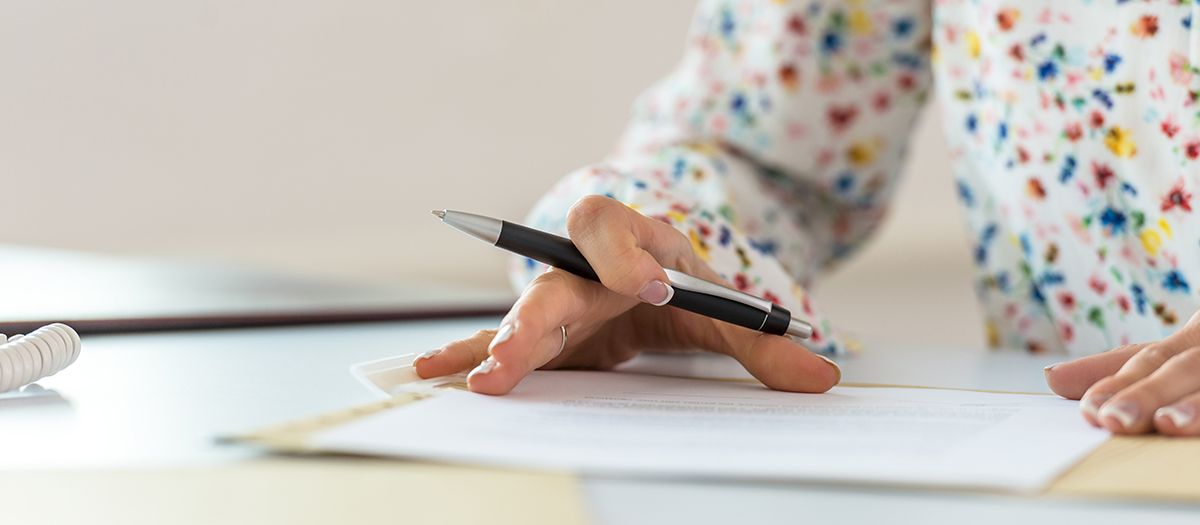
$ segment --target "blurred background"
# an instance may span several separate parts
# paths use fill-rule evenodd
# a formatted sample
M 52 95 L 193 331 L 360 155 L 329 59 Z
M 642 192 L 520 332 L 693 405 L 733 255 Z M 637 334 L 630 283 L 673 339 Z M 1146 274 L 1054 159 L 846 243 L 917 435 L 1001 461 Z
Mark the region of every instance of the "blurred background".
M 671 70 L 681 50 L 695 1 L 478 0 L 453 2 L 281 1 L 162 2 L 119 0 L 103 2 L 37 0 L 0 2 L 0 237 L 0 243 L 221 261 L 322 278 L 376 282 L 441 281 L 505 288 L 504 253 L 443 227 L 428 211 L 450 207 L 519 221 L 544 190 L 568 171 L 600 159 L 615 141 L 640 90 Z M 980 347 L 983 339 L 971 288 L 968 252 L 936 112 L 929 107 L 914 132 L 903 187 L 890 219 L 873 245 L 814 292 L 845 330 L 865 338 Z

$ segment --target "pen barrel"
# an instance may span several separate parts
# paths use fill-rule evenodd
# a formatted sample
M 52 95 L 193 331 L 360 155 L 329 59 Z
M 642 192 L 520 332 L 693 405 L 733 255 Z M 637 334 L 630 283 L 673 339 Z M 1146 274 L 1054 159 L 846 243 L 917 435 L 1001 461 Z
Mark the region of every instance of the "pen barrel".
M 733 324 L 758 331 L 766 329 L 765 322 L 768 314 L 756 307 L 717 297 L 680 288 L 676 288 L 672 298 L 668 305 Z M 787 324 L 783 324 L 783 329 L 771 333 L 778 335 L 785 333 Z
M 581 277 L 600 282 L 599 277 L 586 259 L 570 239 L 502 220 L 502 227 L 495 246 L 566 271 Z
M 762 332 L 775 335 L 787 335 L 792 321 L 791 313 L 787 309 L 783 308 L 776 304 L 772 304 L 771 310 L 766 319 L 761 330 Z M 808 338 L 808 334 L 800 337 Z
M 495 246 L 600 283 L 598 275 L 587 260 L 570 239 L 506 221 L 501 221 L 501 228 Z M 675 286 L 673 296 L 667 305 L 754 330 L 776 335 L 786 335 L 791 319 L 790 312 L 774 304 L 769 313 L 757 307 L 740 302 Z

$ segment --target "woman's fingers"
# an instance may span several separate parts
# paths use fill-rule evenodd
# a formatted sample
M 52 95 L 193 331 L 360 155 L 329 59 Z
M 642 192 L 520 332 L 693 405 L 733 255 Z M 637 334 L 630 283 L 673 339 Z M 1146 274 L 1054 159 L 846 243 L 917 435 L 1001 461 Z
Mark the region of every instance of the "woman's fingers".
M 487 357 L 487 347 L 496 335 L 497 330 L 480 330 L 468 338 L 449 343 L 437 349 L 431 350 L 417 357 L 413 365 L 421 378 L 432 378 L 456 373 L 476 367 Z
M 540 360 L 539 357 L 549 355 L 551 359 L 557 352 L 562 342 L 561 333 L 556 337 L 549 333 L 532 343 L 532 347 L 527 349 L 527 355 L 516 361 L 505 362 L 494 356 L 490 356 L 468 374 L 468 385 L 471 391 L 478 393 L 493 395 L 502 395 L 507 393 L 538 366 L 528 364 L 532 361 Z
M 504 344 L 517 332 L 510 329 L 507 334 L 501 334 L 505 326 L 516 326 L 504 324 L 499 330 L 481 330 L 469 338 L 452 342 L 418 356 L 414 362 L 414 367 L 421 378 L 429 378 L 452 374 L 470 370 L 467 383 L 473 391 L 497 395 L 506 393 L 531 371 L 541 366 L 533 363 L 543 361 L 537 357 L 550 356 L 546 361 L 555 358 L 563 345 L 562 330 L 554 331 L 533 343 L 529 352 L 522 352 L 513 345 Z M 488 354 L 492 348 L 501 345 L 508 351 L 504 354 L 511 360 L 502 363 Z
M 1100 426 L 1116 433 L 1141 433 L 1151 431 L 1155 426 L 1155 413 L 1161 407 L 1172 405 L 1181 399 L 1200 390 L 1200 347 L 1195 347 L 1175 354 L 1145 377 L 1121 388 L 1099 407 L 1093 418 Z M 1099 382 L 1097 392 L 1104 392 L 1105 384 Z
M 1176 436 L 1195 436 L 1200 435 L 1200 391 L 1189 395 L 1171 404 L 1157 409 L 1154 414 L 1154 427 L 1159 433 Z
M 841 377 L 840 368 L 825 357 L 812 353 L 787 337 L 758 333 L 753 335 L 753 341 L 748 349 L 742 352 L 736 352 L 732 355 L 756 378 L 772 389 L 793 392 L 818 393 L 827 391 L 838 383 Z
M 673 290 L 663 268 L 664 264 L 674 268 L 679 259 L 692 253 L 690 243 L 676 230 L 668 225 L 646 217 L 617 201 L 603 196 L 591 195 L 580 199 L 570 210 L 567 217 L 567 226 L 571 238 L 594 269 L 605 287 L 619 294 L 658 306 L 665 304 L 672 298 Z
M 1088 423 L 1120 433 L 1142 433 L 1161 426 L 1182 433 L 1196 432 L 1184 418 L 1194 406 L 1179 400 L 1200 390 L 1200 311 L 1197 311 L 1183 328 L 1161 341 L 1124 346 L 1108 352 L 1048 367 L 1045 372 L 1048 385 L 1055 392 L 1070 399 L 1081 399 L 1080 409 Z M 1160 410 L 1178 401 L 1178 410 L 1170 409 Z
M 670 225 L 645 217 L 615 200 L 594 195 L 581 199 L 568 213 L 568 228 L 572 239 L 595 269 L 604 286 L 554 269 L 531 282 L 498 330 L 451 344 L 417 360 L 417 370 L 424 377 L 456 372 L 475 366 L 467 381 L 472 391 L 504 395 L 531 371 L 547 364 L 604 367 L 627 359 L 642 349 L 703 348 L 731 355 L 770 388 L 789 391 L 822 393 L 840 381 L 840 371 L 832 362 L 813 354 L 786 337 L 767 335 L 686 312 L 652 308 L 667 303 L 673 294 L 663 266 L 729 286 L 693 252 L 690 241 Z M 562 327 L 567 326 L 567 351 L 558 356 L 564 343 Z
M 1090 423 L 1112 429 L 1119 428 L 1148 430 L 1147 418 L 1144 413 L 1132 418 L 1130 411 L 1133 407 L 1127 403 L 1107 406 L 1119 392 L 1146 378 L 1166 364 L 1169 360 L 1195 346 L 1200 346 L 1200 326 L 1197 316 L 1193 317 L 1185 327 L 1165 339 L 1145 345 L 1126 361 L 1115 374 L 1096 381 L 1083 395 L 1080 408 Z M 1101 421 L 1106 418 L 1111 420 L 1107 425 Z M 1101 410 L 1106 410 L 1107 414 L 1101 414 Z
M 532 282 L 503 321 L 488 350 L 491 357 L 474 370 L 467 381 L 472 391 L 497 395 L 507 393 L 522 379 L 532 371 L 555 359 L 563 345 L 562 327 L 567 326 L 568 332 L 574 331 L 571 326 L 578 323 L 578 328 L 585 331 L 597 324 L 603 323 L 637 304 L 636 300 L 613 294 L 597 283 L 554 269 L 540 276 Z
M 675 325 L 698 324 L 683 341 L 685 345 L 689 343 L 693 346 L 734 357 L 746 370 L 768 387 L 776 390 L 812 393 L 823 392 L 834 386 L 840 381 L 841 373 L 836 364 L 826 358 L 810 352 L 789 337 L 767 334 L 702 317 L 691 313 L 679 311 L 675 321 Z
M 420 377 L 428 378 L 470 370 L 468 384 L 472 391 L 497 395 L 507 393 L 528 374 L 556 357 L 563 345 L 562 326 L 578 319 L 586 313 L 595 313 L 591 321 L 602 322 L 637 302 L 611 293 L 598 284 L 553 268 L 534 280 L 495 330 L 483 330 L 464 340 L 456 341 L 421 355 L 413 362 Z
M 568 215 L 568 228 L 571 237 L 589 261 L 606 287 L 622 295 L 656 305 L 666 304 L 672 295 L 663 265 L 707 280 L 722 281 L 718 275 L 696 257 L 690 243 L 679 231 L 664 223 L 644 216 L 615 200 L 600 196 L 588 196 L 577 202 Z M 695 317 L 685 320 L 675 314 L 668 318 L 678 321 L 663 329 L 670 334 L 662 338 L 668 347 L 691 340 L 699 347 L 733 356 L 757 378 L 773 389 L 801 392 L 824 392 L 840 380 L 840 370 L 826 359 L 816 356 L 786 337 L 774 336 L 714 321 L 692 314 L 682 314 Z M 702 335 L 691 333 L 696 331 L 707 333 Z
M 1098 381 L 1114 374 L 1135 354 L 1148 344 L 1144 343 L 1116 348 L 1110 351 L 1058 364 L 1046 369 L 1045 374 L 1048 386 L 1057 394 L 1068 399 L 1080 399 L 1089 388 Z

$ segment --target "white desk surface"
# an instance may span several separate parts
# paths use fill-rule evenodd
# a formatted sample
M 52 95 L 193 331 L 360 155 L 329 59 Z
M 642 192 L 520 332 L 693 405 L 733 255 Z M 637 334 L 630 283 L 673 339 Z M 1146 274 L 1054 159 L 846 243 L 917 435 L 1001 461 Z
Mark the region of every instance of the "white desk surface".
M 215 444 L 213 438 L 373 401 L 372 395 L 346 372 L 349 364 L 428 349 L 498 323 L 496 318 L 85 337 L 82 355 L 74 365 L 40 384 L 62 395 L 39 401 L 0 401 L 0 471 L 45 469 L 118 468 L 165 468 L 220 464 L 256 457 L 262 452 L 246 447 Z M 868 523 L 1122 523 L 1148 519 L 1161 523 L 1200 523 L 1200 506 L 1139 502 L 1122 502 L 804 485 L 666 481 L 588 478 L 583 483 L 596 523 Z M 841 361 L 844 381 L 1046 392 L 1041 369 L 1058 358 L 875 344 L 859 358 Z M 745 376 L 733 362 L 718 355 L 640 357 L 633 368 L 672 374 Z

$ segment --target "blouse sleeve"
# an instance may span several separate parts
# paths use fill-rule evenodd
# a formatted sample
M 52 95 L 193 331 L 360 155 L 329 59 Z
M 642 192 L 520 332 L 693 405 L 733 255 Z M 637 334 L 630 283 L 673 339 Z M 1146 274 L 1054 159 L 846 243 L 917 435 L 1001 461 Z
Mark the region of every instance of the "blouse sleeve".
M 698 7 L 680 65 L 668 76 L 648 89 L 635 104 L 632 121 L 608 159 L 568 174 L 537 203 L 526 220 L 532 227 L 565 233 L 566 213 L 574 202 L 588 194 L 607 195 L 684 232 L 699 255 L 739 289 L 775 302 L 812 321 L 817 331 L 803 344 L 813 351 L 836 355 L 847 350 L 805 292 L 823 273 L 854 252 L 880 224 L 894 190 L 908 134 L 929 86 L 930 12 L 926 0 L 866 0 L 828 3 L 763 0 L 708 0 Z M 509 269 L 513 283 L 519 290 L 545 268 L 527 259 L 514 258 Z

